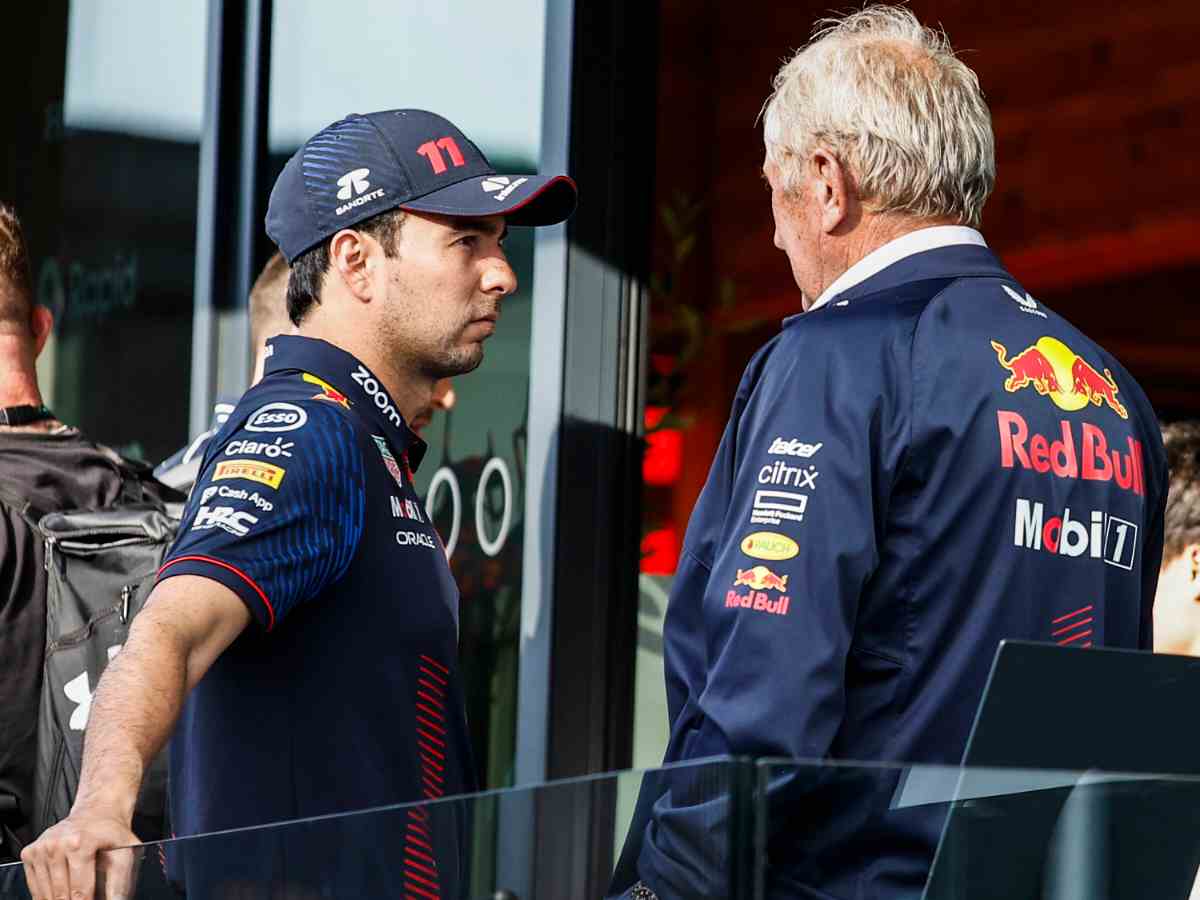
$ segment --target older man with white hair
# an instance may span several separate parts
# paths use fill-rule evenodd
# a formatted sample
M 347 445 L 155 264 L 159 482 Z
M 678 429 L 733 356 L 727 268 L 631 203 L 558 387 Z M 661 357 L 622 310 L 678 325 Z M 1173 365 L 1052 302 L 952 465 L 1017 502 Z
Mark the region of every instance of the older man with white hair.
M 876 6 L 820 24 L 813 40 L 781 68 L 765 108 L 765 177 L 770 186 L 776 245 L 789 259 L 803 308 L 751 361 L 737 391 L 730 420 L 690 524 L 664 628 L 671 764 L 727 755 L 958 764 L 997 644 L 1004 639 L 1052 641 L 1073 646 L 1150 647 L 1152 603 L 1162 544 L 1165 462 L 1155 415 L 1140 388 L 1114 358 L 1029 294 L 992 254 L 977 228 L 996 177 L 990 116 L 976 74 L 955 56 L 945 35 L 922 26 L 907 8 Z M 770 778 L 767 885 L 769 896 L 884 898 L 920 895 L 939 836 L 945 807 L 889 808 L 898 778 L 888 770 L 833 774 L 801 769 Z M 638 898 L 729 897 L 727 799 L 685 768 L 646 784 L 616 889 Z

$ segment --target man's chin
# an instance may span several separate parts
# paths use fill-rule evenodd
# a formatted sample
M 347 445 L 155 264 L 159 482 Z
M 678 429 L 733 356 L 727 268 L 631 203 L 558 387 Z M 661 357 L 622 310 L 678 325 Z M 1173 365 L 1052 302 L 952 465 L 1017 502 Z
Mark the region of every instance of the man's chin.
M 461 352 L 445 359 L 430 373 L 435 379 L 453 377 L 469 373 L 479 367 L 483 360 L 484 354 L 482 342 L 472 342 Z

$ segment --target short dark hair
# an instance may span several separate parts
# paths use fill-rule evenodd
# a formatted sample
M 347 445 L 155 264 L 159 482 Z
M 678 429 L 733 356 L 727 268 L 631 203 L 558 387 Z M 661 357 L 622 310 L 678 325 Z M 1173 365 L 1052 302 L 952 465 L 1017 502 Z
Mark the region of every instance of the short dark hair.
M 32 314 L 32 284 L 30 262 L 22 225 L 14 209 L 4 202 L 0 202 L 0 333 L 29 334 Z
M 330 266 L 329 239 L 297 256 L 292 262 L 287 289 L 287 309 L 290 320 L 298 327 L 313 305 L 320 302 L 319 297 L 325 276 Z M 395 257 L 399 249 L 399 235 L 407 214 L 402 210 L 394 209 L 376 215 L 353 226 L 354 230 L 369 234 L 378 240 L 389 258 Z
M 1191 420 L 1172 423 L 1162 427 L 1169 471 L 1169 489 L 1164 521 L 1164 563 L 1173 560 L 1190 545 L 1200 543 L 1200 421 Z

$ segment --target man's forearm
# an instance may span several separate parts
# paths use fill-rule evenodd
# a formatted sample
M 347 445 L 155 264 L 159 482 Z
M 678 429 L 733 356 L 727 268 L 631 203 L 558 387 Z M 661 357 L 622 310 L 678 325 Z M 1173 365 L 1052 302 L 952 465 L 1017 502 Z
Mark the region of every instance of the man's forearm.
M 80 784 L 73 809 L 107 813 L 126 822 L 131 820 L 138 791 L 146 768 L 168 739 L 188 690 L 188 649 L 169 626 L 156 622 L 152 605 L 135 620 L 126 644 L 111 662 L 99 682 L 86 729 Z

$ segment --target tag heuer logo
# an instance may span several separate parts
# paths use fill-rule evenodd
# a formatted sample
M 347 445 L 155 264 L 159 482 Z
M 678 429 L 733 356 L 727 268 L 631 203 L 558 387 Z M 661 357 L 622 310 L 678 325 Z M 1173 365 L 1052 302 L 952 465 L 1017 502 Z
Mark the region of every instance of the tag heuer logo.
M 352 197 L 363 193 L 370 187 L 370 183 L 366 180 L 371 171 L 367 168 L 360 168 L 345 174 L 338 179 L 337 183 L 341 189 L 337 194 L 337 198 L 341 200 L 348 200 Z

